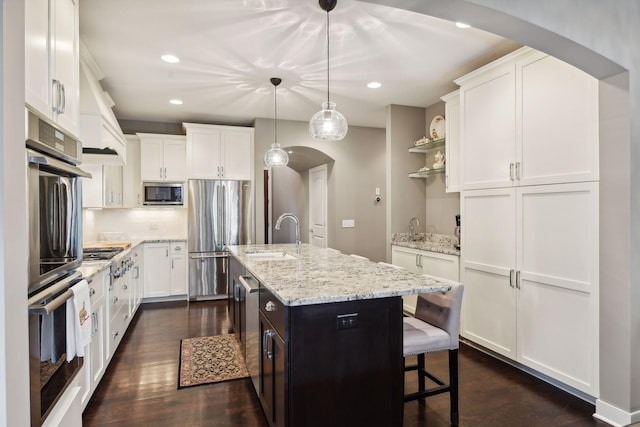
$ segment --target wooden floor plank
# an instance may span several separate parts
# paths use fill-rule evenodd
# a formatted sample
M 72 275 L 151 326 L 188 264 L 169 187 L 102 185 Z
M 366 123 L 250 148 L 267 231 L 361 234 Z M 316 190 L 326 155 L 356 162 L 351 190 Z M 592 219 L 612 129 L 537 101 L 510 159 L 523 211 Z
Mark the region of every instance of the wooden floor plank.
M 83 416 L 83 426 L 168 426 L 264 427 L 268 426 L 249 378 L 177 390 L 180 339 L 230 333 L 231 325 L 226 313 L 226 301 L 187 303 L 180 302 L 144 304 L 133 321 Z M 470 347 L 462 345 L 460 351 L 460 426 L 494 427 L 607 426 L 592 418 L 593 406 L 581 400 Z M 436 427 L 449 426 L 449 399 L 447 394 L 428 398 L 425 403 L 418 401 L 409 402 L 404 404 L 404 427 Z M 447 378 L 447 362 L 446 351 L 426 356 L 427 368 L 443 378 Z M 415 371 L 405 375 L 407 391 L 417 390 Z

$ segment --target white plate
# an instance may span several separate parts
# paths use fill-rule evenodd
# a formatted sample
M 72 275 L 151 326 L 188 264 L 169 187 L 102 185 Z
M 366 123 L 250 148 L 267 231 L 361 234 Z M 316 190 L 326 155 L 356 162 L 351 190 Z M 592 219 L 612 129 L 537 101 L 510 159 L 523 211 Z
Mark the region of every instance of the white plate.
M 445 137 L 445 120 L 442 116 L 438 116 L 434 117 L 430 125 L 430 137 L 436 140 L 441 139 Z

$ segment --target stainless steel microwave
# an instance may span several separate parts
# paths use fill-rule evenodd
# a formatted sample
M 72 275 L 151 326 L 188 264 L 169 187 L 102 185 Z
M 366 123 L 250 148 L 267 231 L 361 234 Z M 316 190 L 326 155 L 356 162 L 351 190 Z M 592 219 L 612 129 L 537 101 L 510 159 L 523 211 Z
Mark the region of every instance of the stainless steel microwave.
M 143 185 L 143 205 L 183 205 L 183 183 L 146 182 Z

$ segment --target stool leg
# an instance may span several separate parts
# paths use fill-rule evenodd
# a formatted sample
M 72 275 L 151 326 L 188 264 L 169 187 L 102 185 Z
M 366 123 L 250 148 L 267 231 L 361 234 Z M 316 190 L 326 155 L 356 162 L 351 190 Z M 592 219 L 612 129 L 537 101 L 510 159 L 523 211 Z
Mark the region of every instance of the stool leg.
M 450 397 L 451 419 L 451 424 L 455 426 L 459 424 L 458 394 L 458 350 L 456 349 L 454 350 L 449 350 L 449 354 L 450 388 Z
M 423 354 L 419 354 L 417 355 L 418 367 L 417 371 L 418 375 L 418 388 L 420 392 L 424 391 L 425 389 L 425 355 Z

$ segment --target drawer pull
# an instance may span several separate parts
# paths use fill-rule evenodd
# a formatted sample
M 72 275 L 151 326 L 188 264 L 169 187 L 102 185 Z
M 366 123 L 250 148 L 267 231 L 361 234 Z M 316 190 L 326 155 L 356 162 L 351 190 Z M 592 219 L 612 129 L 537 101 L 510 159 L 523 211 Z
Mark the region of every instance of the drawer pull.
M 268 301 L 265 306 L 265 310 L 269 312 L 273 312 L 276 311 L 277 307 L 272 301 Z
M 120 332 L 115 332 L 113 335 L 113 339 L 116 339 L 118 337 L 119 333 Z
M 114 297 L 112 301 L 114 305 L 115 304 L 118 302 L 118 297 L 116 297 L 118 296 Z
M 127 290 L 128 288 L 128 287 L 125 283 L 123 286 L 123 290 Z
M 89 294 L 90 298 L 91 296 L 95 295 L 96 292 L 94 288 L 90 288 L 89 290 Z

